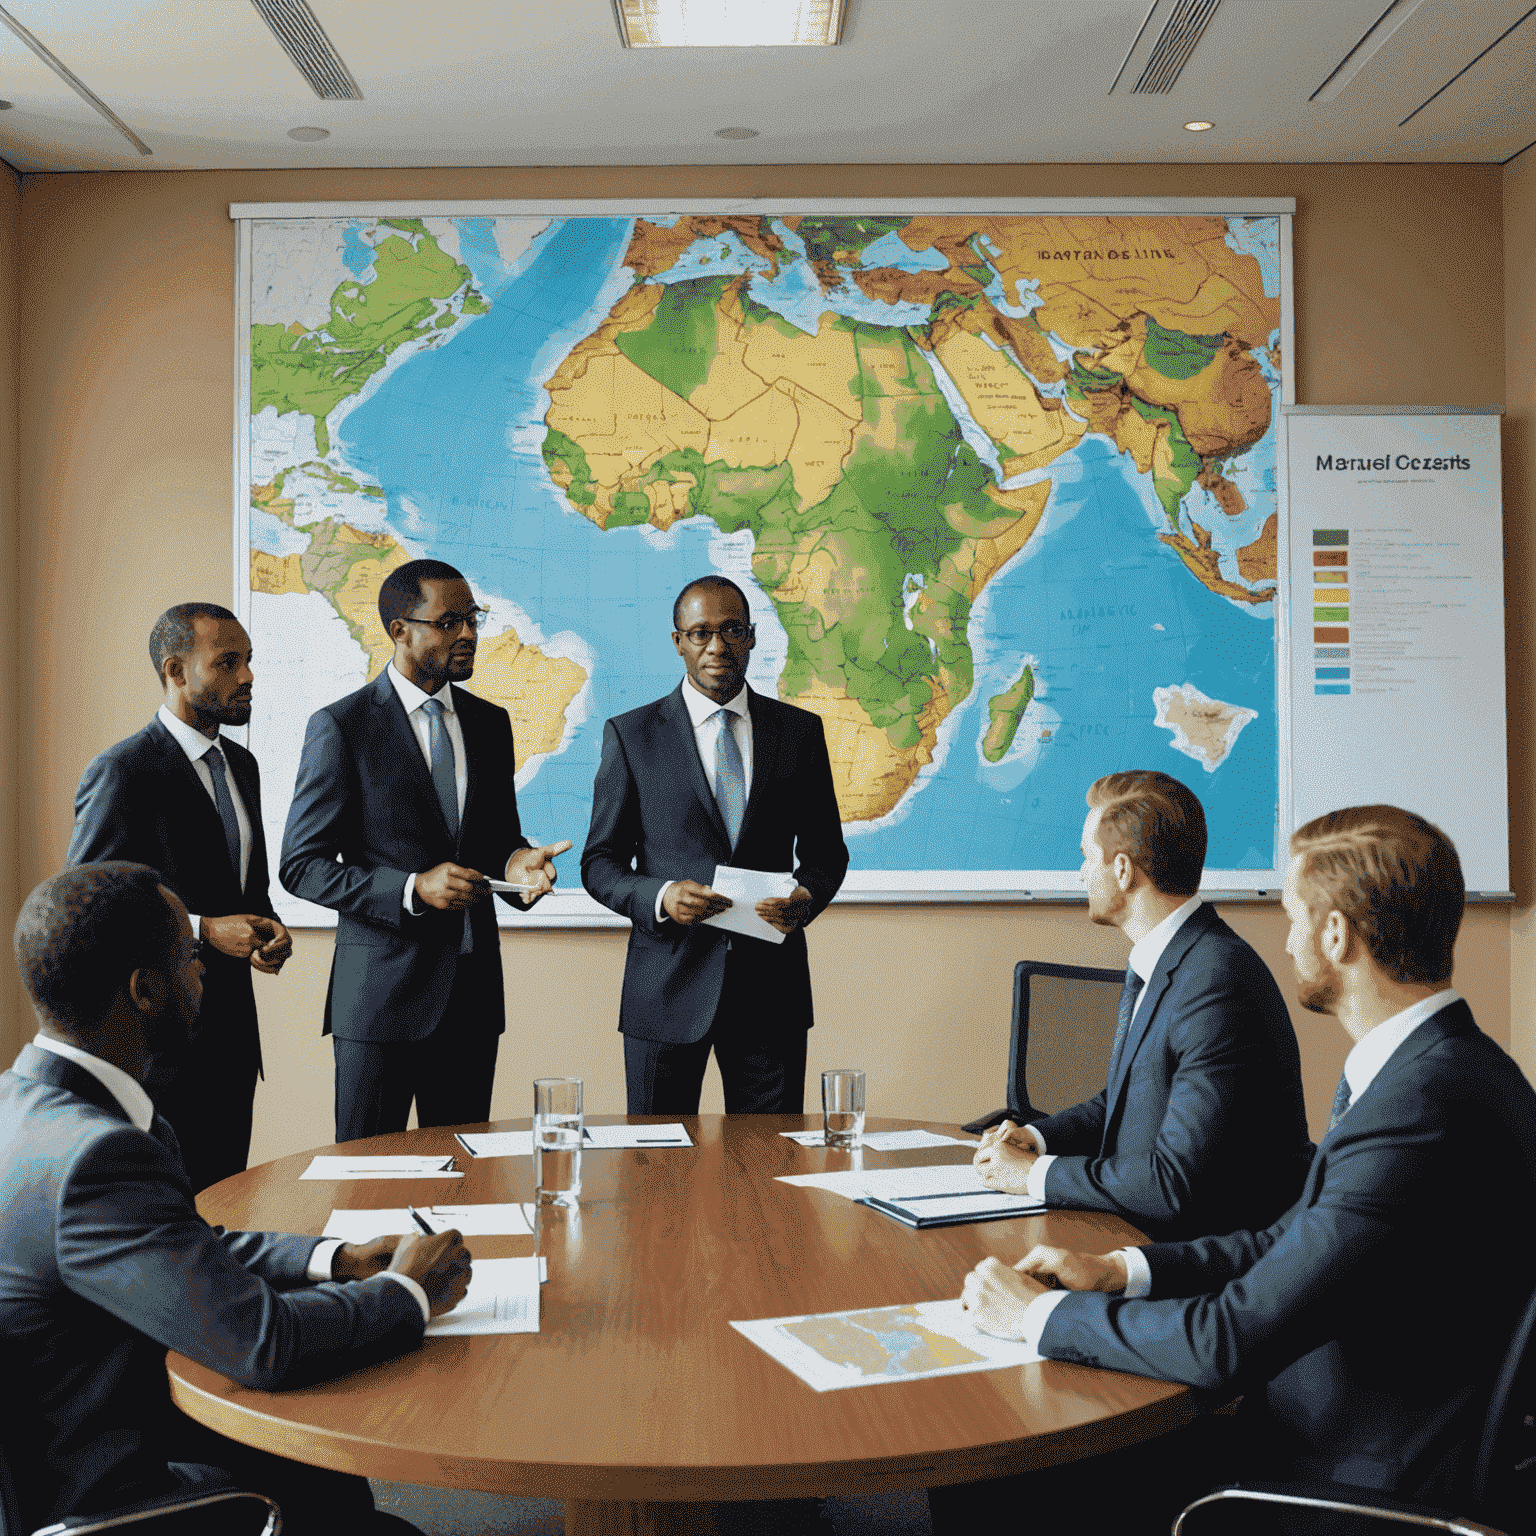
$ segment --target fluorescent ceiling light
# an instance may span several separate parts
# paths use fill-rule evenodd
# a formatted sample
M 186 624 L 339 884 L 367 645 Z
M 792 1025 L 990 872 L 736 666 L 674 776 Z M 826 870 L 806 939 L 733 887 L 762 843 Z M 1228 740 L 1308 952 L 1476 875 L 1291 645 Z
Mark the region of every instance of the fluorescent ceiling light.
M 622 40 L 626 47 L 714 47 L 832 45 L 839 41 L 846 0 L 612 0 Z

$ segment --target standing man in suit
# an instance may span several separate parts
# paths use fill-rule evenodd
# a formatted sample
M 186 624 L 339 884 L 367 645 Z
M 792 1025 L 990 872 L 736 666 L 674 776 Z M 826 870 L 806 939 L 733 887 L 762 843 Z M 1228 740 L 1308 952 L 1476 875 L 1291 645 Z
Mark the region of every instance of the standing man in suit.
M 75 797 L 75 824 L 65 862 L 136 861 L 154 868 L 190 911 L 205 970 L 202 1010 L 190 1042 L 182 1052 L 157 1058 L 148 1089 L 176 1131 L 195 1191 L 246 1168 L 261 1055 L 251 970 L 276 975 L 291 952 L 292 939 L 271 908 L 257 762 L 245 748 L 221 735 L 221 726 L 249 723 L 253 680 L 250 640 L 233 613 L 214 604 L 185 603 L 165 611 L 152 628 L 148 649 L 166 699 L 145 729 L 99 754 L 86 768 Z
M 1536 1275 L 1536 1242 L 1525 1216 L 1536 1204 L 1536 1095 L 1511 1059 L 1479 1030 L 1450 982 L 1464 895 L 1461 866 L 1450 840 L 1420 816 L 1389 806 L 1364 806 L 1322 815 L 1294 834 L 1283 896 L 1299 1001 L 1310 1011 L 1335 1015 L 1352 1040 L 1328 1130 L 1318 1147 L 1298 1202 L 1269 1228 L 1093 1255 L 1036 1247 L 1013 1270 L 989 1257 L 965 1281 L 965 1305 L 984 1332 L 1032 1340 L 1044 1355 L 1184 1383 L 1226 1396 L 1245 1393 L 1238 1416 L 1253 1464 L 1227 1464 L 1219 1474 L 1319 1478 L 1435 1499 L 1452 1496 L 1497 1368 Z M 1434 1284 L 1458 1272 L 1426 1260 L 1437 1247 L 1475 1260 L 1455 1294 Z
M 184 906 L 151 869 L 124 861 L 67 868 L 31 892 L 15 924 L 15 954 L 39 1021 L 36 1038 L 0 1078 L 0 1340 L 9 1402 L 5 1452 L 20 1504 L 20 1530 L 161 1495 L 244 1487 L 278 1499 L 286 1532 L 330 1536 L 339 1531 L 413 1530 L 389 1516 L 374 1516 L 367 1483 L 228 1442 L 180 1413 L 169 1398 L 164 1352 L 175 1349 L 244 1385 L 267 1390 L 327 1379 L 417 1347 L 430 1314 L 450 1310 L 464 1296 L 471 1267 L 458 1233 L 379 1239 L 360 1245 L 268 1233 L 229 1233 L 199 1218 L 174 1132 L 143 1089 L 156 1054 L 177 1047 L 198 1015 L 201 967 Z
M 487 1120 L 505 1006 L 499 940 L 486 870 L 524 887 L 521 900 L 529 906 L 555 884 L 553 857 L 572 845 L 530 846 L 521 831 L 515 797 L 513 737 L 508 713 L 459 687 L 473 672 L 481 610 L 462 574 L 442 561 L 416 560 L 395 568 L 380 585 L 379 614 L 396 651 L 376 680 L 310 717 L 282 847 L 279 879 L 291 893 L 339 913 L 323 1031 L 333 1035 L 337 1140 L 344 1141 L 405 1129 L 413 1097 L 421 1127 Z
M 745 595 L 732 581 L 713 574 L 689 583 L 674 602 L 672 639 L 687 676 L 672 694 L 607 722 L 582 867 L 583 883 L 593 898 L 632 921 L 620 1010 L 629 1114 L 697 1113 L 705 1068 L 713 1048 L 730 1113 L 802 1113 L 807 1033 L 813 1021 L 804 927 L 826 907 L 841 884 L 848 862 L 821 720 L 815 715 L 751 691 L 744 679 L 755 636 Z M 718 863 L 756 871 L 793 872 L 797 884 L 789 897 L 758 901 L 756 914 L 787 936 L 782 944 L 729 934 L 703 922 L 732 904 L 709 886 Z
M 985 1182 L 1053 1204 L 1112 1211 L 1160 1237 L 1188 1237 L 1272 1222 L 1295 1201 L 1310 1160 L 1297 1042 L 1282 996 L 1265 964 L 1197 895 L 1207 843 L 1201 803 L 1183 783 L 1157 771 L 1132 771 L 1105 776 L 1088 790 L 1082 875 L 1092 922 L 1120 928 L 1132 943 L 1106 1088 L 1093 1099 L 1020 1128 L 1007 1121 L 984 1138 L 975 1160 Z

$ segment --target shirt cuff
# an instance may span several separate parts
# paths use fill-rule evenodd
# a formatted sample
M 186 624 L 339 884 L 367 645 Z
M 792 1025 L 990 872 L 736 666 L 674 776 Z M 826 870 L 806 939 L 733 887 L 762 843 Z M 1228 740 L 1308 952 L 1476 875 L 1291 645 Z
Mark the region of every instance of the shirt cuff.
M 1127 1271 L 1127 1283 L 1122 1294 L 1125 1299 L 1144 1299 L 1150 1294 L 1152 1278 L 1149 1262 L 1140 1248 L 1129 1247 L 1114 1251 L 1125 1263 Z
M 424 1290 L 417 1281 L 397 1271 L 387 1270 L 382 1272 L 380 1277 L 399 1284 L 407 1289 L 416 1300 L 420 1309 L 424 1325 L 430 1321 L 431 1315 L 430 1303 Z
M 324 1239 L 312 1250 L 307 1269 L 307 1277 L 313 1284 L 332 1280 L 334 1256 L 343 1245 L 342 1240 Z
M 420 915 L 414 908 L 413 902 L 414 898 L 416 874 L 412 873 L 407 875 L 403 889 L 402 900 L 405 911 L 411 915 Z
M 658 924 L 670 920 L 664 911 L 663 900 L 667 891 L 678 882 L 668 881 L 663 885 L 658 893 L 655 903 L 655 916 Z
M 1042 1132 L 1035 1125 L 1026 1125 L 1021 1127 L 1022 1131 L 1032 1139 L 1038 1152 L 1045 1155 L 1049 1150 Z
M 201 919 L 199 915 L 189 913 L 189 919 L 194 940 L 194 942 L 199 942 L 201 938 L 200 927 Z
M 1026 1179 L 1026 1195 L 1043 1204 L 1046 1200 L 1046 1176 L 1051 1165 L 1057 1159 L 1052 1155 L 1040 1155 L 1030 1167 Z
M 1024 1312 L 1022 1342 L 1029 1348 L 1039 1353 L 1041 1336 L 1053 1311 L 1072 1292 L 1061 1290 L 1052 1290 L 1034 1299 Z

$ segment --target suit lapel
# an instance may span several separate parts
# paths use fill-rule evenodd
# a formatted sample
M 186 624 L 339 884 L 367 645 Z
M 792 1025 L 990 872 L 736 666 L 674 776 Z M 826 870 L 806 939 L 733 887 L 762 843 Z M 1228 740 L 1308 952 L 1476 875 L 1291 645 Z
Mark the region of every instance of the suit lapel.
M 18 1076 L 50 1084 L 122 1119 L 126 1122 L 129 1118 L 115 1097 L 95 1076 L 72 1060 L 27 1043 L 12 1066 Z
M 156 717 L 149 728 L 172 784 L 178 819 L 183 819 L 187 833 L 201 844 L 211 845 L 229 873 L 231 888 L 240 891 L 238 870 L 230 865 L 222 820 L 206 786 L 184 750 Z M 246 805 L 248 819 L 253 816 L 254 788 L 249 793 L 241 783 L 241 793 Z M 221 740 L 219 745 L 227 763 L 234 760 Z
M 260 825 L 259 794 L 252 766 L 254 761 L 235 745 L 221 738 L 219 743 L 236 789 L 243 805 L 250 828 L 251 843 L 246 882 L 241 895 L 252 885 L 252 878 L 258 876 L 258 854 L 261 847 L 262 832 Z M 264 869 L 261 874 L 264 880 Z
M 421 804 L 424 814 L 435 818 L 444 841 L 453 843 L 425 757 L 399 696 L 389 679 L 386 666 L 373 685 L 373 703 L 378 707 L 383 724 L 380 739 L 387 754 L 396 755 L 404 764 L 404 771 L 417 801 Z M 466 738 L 466 759 L 468 755 L 468 743 Z
M 669 739 L 666 744 L 668 757 L 680 766 L 682 782 L 698 801 L 701 809 L 715 830 L 720 844 L 726 850 L 721 863 L 730 858 L 730 838 L 718 805 L 711 791 L 701 762 L 693 722 L 680 692 L 685 683 L 664 698 L 661 709 Z
M 478 783 L 480 776 L 477 770 L 484 748 L 484 740 L 481 729 L 482 717 L 475 707 L 476 697 L 454 687 L 454 704 L 463 739 L 467 779 L 465 800 L 460 819 L 460 843 L 464 838 L 464 831 L 476 809 Z M 501 871 L 490 871 L 491 878 L 501 878 Z
M 765 786 L 774 781 L 778 771 L 777 757 L 780 745 L 779 737 L 755 693 L 748 689 L 748 710 L 752 726 L 752 771 L 747 802 L 743 817 L 741 837 L 745 837 L 766 792 Z

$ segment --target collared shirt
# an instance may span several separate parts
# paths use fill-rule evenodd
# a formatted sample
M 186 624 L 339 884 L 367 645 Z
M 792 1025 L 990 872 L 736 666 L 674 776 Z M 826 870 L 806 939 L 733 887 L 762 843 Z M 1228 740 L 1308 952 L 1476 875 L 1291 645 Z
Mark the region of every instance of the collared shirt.
M 240 836 L 240 866 L 238 872 L 240 887 L 244 890 L 248 873 L 252 842 L 252 829 L 248 813 L 235 781 L 234 775 L 229 772 L 227 746 L 218 738 L 211 739 L 181 719 L 166 705 L 162 704 L 157 713 L 157 718 L 184 752 L 212 802 L 217 806 L 211 766 L 206 760 L 206 753 L 217 745 L 225 759 L 224 776 Z M 200 916 L 190 914 L 194 938 L 200 938 Z
M 1203 903 L 1198 892 L 1177 908 L 1133 945 L 1128 958 L 1128 965 L 1144 983 L 1133 1007 L 1131 1018 L 1135 1018 L 1146 995 L 1146 986 L 1167 947 L 1183 926 Z M 1046 1176 L 1055 1156 L 1048 1155 L 1044 1137 L 1035 1126 L 1025 1128 L 1042 1154 L 1032 1165 L 1027 1176 L 1027 1193 L 1036 1200 L 1045 1201 Z
M 428 694 L 401 674 L 391 661 L 385 671 L 400 700 L 429 770 L 431 765 L 429 712 L 422 707 L 430 697 L 436 699 L 442 704 L 444 725 L 454 754 L 457 807 L 461 820 L 467 795 L 467 757 L 452 684 L 446 684 L 434 694 Z M 415 912 L 413 902 L 416 876 L 414 872 L 408 875 L 402 895 L 403 906 L 407 912 Z M 494 871 L 492 877 L 501 878 L 501 871 Z
M 753 766 L 753 731 L 748 701 L 750 690 L 745 684 L 733 698 L 723 705 L 708 697 L 685 678 L 680 691 L 693 728 L 695 745 L 711 794 L 716 792 L 716 745 L 720 731 L 727 723 L 713 717 L 723 708 L 736 717 L 730 723 L 743 765 L 744 797 L 750 795 Z M 662 899 L 675 881 L 668 881 L 657 895 L 655 913 L 658 922 L 667 921 Z
M 95 1078 L 108 1091 L 130 1121 L 141 1132 L 149 1134 L 155 1113 L 153 1103 L 141 1084 L 120 1068 L 70 1043 L 39 1032 L 32 1041 L 34 1046 L 72 1061 Z M 331 1280 L 334 1255 L 343 1244 L 338 1240 L 322 1239 L 311 1253 L 307 1267 L 307 1278 L 315 1283 Z M 404 1285 L 418 1301 L 425 1322 L 430 1320 L 430 1304 L 423 1288 L 407 1275 L 385 1271 L 386 1277 Z

